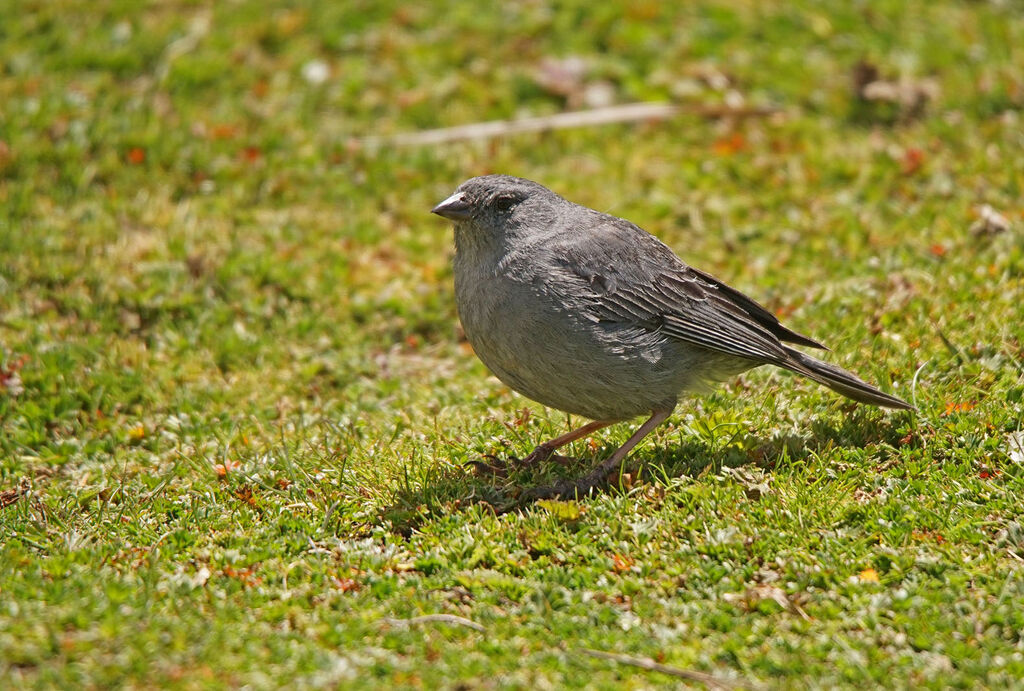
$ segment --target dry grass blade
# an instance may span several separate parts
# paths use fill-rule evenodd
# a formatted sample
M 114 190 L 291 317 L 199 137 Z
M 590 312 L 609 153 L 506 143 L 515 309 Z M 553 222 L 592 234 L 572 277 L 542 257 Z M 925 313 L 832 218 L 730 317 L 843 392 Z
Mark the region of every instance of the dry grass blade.
M 778 112 L 771 108 L 734 108 L 726 106 L 687 106 L 668 103 L 644 102 L 510 120 L 500 120 L 384 136 L 367 137 L 361 141 L 366 146 L 371 148 L 384 145 L 397 146 L 417 146 L 434 145 L 465 140 L 475 140 L 533 132 L 604 125 L 627 122 L 664 120 L 685 112 L 708 118 L 760 116 Z
M 720 679 L 709 674 L 670 666 L 659 663 L 650 658 L 637 657 L 585 648 L 581 648 L 580 651 L 586 655 L 661 673 L 675 677 L 704 684 L 710 688 L 726 689 L 750 688 L 731 681 Z

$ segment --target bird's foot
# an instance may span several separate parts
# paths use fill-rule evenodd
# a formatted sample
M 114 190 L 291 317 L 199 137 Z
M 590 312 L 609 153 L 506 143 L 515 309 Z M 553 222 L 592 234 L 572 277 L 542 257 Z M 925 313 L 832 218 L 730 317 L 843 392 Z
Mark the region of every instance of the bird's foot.
M 558 498 L 574 499 L 585 496 L 595 487 L 605 481 L 607 473 L 600 469 L 576 480 L 568 479 L 560 481 L 548 486 L 532 488 L 520 494 L 520 501 L 534 501 L 543 499 Z
M 545 444 L 542 444 L 537 447 L 528 455 L 522 459 L 518 459 L 514 457 L 510 457 L 510 464 L 514 464 L 517 468 L 528 468 L 548 461 L 552 461 L 566 467 L 574 462 L 578 459 L 554 453 L 553 449 Z
M 546 444 L 542 443 L 536 447 L 533 451 L 517 463 L 522 467 L 526 467 L 545 462 L 553 455 L 554 449 Z
M 607 483 L 614 485 L 618 482 L 623 482 L 627 488 L 631 488 L 633 479 L 631 474 L 621 474 L 621 468 L 612 468 L 603 463 L 580 479 L 566 479 L 548 486 L 532 488 L 523 492 L 519 498 L 520 502 L 525 502 L 543 499 L 558 498 L 572 499 L 584 497 L 594 488 Z
M 509 462 L 492 454 L 485 454 L 478 460 L 469 460 L 464 464 L 473 468 L 474 472 L 478 475 L 489 475 L 503 477 L 508 475 Z

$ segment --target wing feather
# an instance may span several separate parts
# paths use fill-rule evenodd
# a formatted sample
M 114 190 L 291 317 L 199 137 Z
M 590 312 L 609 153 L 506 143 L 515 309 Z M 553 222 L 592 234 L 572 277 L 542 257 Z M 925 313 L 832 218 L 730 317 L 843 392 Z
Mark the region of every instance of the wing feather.
M 664 244 L 632 223 L 593 211 L 593 224 L 585 233 L 567 233 L 551 250 L 563 276 L 573 276 L 585 285 L 583 306 L 600 321 L 623 321 L 637 324 L 699 347 L 761 362 L 783 364 L 792 359 L 782 341 L 823 348 L 815 341 L 783 327 L 773 315 L 749 297 L 709 275 L 686 265 Z

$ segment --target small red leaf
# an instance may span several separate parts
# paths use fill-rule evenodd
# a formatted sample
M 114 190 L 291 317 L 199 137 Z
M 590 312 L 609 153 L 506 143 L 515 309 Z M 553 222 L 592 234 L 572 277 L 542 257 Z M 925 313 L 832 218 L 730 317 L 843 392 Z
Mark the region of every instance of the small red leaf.
M 723 137 L 715 141 L 713 145 L 713 149 L 714 153 L 720 156 L 725 156 L 734 154 L 746 148 L 746 141 L 743 135 L 738 131 L 726 137 Z
M 224 478 L 232 472 L 241 467 L 241 462 L 230 460 L 225 460 L 224 463 L 214 465 L 214 470 L 219 478 Z
M 965 412 L 974 409 L 976 404 L 968 401 L 969 402 L 947 402 L 944 412 L 941 414 L 944 416 L 948 416 L 954 413 L 961 412 Z
M 636 561 L 627 555 L 613 554 L 612 558 L 613 562 L 613 569 L 618 573 L 623 573 L 629 571 Z
M 235 125 L 225 123 L 213 125 L 210 129 L 209 134 L 212 139 L 232 139 L 237 135 L 238 129 Z
M 925 156 L 922 150 L 914 147 L 910 147 L 905 150 L 901 164 L 901 171 L 903 175 L 911 175 L 917 172 L 923 165 Z

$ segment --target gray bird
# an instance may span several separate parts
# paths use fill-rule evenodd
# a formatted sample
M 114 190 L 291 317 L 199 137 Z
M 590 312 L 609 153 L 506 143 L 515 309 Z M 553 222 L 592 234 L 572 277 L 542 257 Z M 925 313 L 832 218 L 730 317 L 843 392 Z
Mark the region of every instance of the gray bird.
M 771 313 L 750 298 L 707 273 L 686 265 L 669 247 L 633 223 L 568 201 L 534 181 L 503 175 L 488 175 L 467 180 L 431 211 L 454 222 L 454 279 L 457 310 L 468 340 L 483 363 L 507 386 L 541 404 L 591 419 L 588 424 L 537 446 L 521 463 L 526 465 L 547 460 L 557 448 L 609 425 L 643 415 L 650 416 L 623 445 L 582 479 L 535 491 L 534 497 L 586 492 L 621 464 L 631 450 L 670 415 L 683 393 L 702 390 L 752 368 L 766 363 L 794 371 L 858 402 L 899 409 L 912 409 L 907 402 L 881 391 L 851 373 L 785 344 L 824 348 L 819 342 L 783 327 Z

